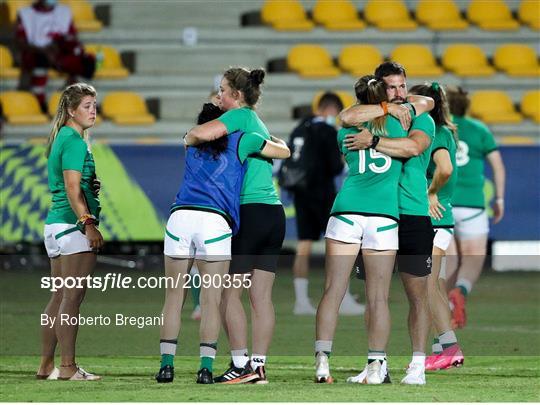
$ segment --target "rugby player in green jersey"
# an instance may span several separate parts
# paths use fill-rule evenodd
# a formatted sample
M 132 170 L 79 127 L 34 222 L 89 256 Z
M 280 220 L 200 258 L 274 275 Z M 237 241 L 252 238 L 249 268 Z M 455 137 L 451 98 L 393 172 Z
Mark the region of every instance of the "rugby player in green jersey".
M 398 183 L 401 173 L 402 162 L 372 149 L 356 151 L 349 150 L 346 145 L 347 135 L 358 133 L 359 127 L 342 128 L 338 134 L 338 143 L 349 167 L 349 173 L 334 203 L 326 233 L 326 275 L 325 290 L 317 311 L 317 320 L 315 350 L 316 356 L 316 382 L 332 383 L 329 362 L 340 303 L 346 292 L 350 274 L 357 255 L 361 248 L 366 271 L 366 293 L 368 310 L 375 315 L 366 320 L 369 344 L 368 362 L 361 380 L 355 382 L 374 384 L 389 382 L 385 352 L 390 330 L 390 316 L 387 302 L 391 277 L 398 245 Z M 387 98 L 384 82 L 372 76 L 365 76 L 358 81 L 354 88 L 359 103 L 375 103 L 386 102 Z M 383 137 L 407 137 L 407 132 L 396 118 L 382 116 L 364 125 L 373 132 Z
M 459 142 L 457 153 L 457 161 L 458 179 L 452 201 L 455 224 L 455 241 L 449 246 L 448 255 L 456 260 L 448 260 L 447 273 L 448 287 L 453 288 L 449 294 L 450 301 L 453 305 L 452 322 L 455 327 L 462 328 L 466 323 L 465 303 L 467 297 L 482 271 L 486 253 L 489 226 L 484 193 L 484 163 L 487 159 L 492 169 L 495 188 L 495 200 L 493 206 L 493 223 L 497 224 L 502 218 L 504 214 L 505 170 L 501 155 L 491 132 L 481 121 L 465 116 L 469 103 L 467 93 L 460 88 L 448 87 L 448 94 L 450 110 L 458 130 Z
M 427 184 L 426 173 L 431 151 L 431 144 L 435 135 L 435 125 L 432 118 L 426 113 L 416 115 L 413 110 L 413 118 L 407 137 L 395 139 L 379 137 L 365 130 L 356 135 L 351 135 L 346 144 L 351 150 L 363 150 L 369 148 L 392 157 L 406 159 L 399 182 L 399 249 L 397 258 L 399 270 L 409 302 L 409 331 L 411 339 L 413 355 L 402 384 L 425 385 L 425 347 L 429 330 L 430 318 L 427 293 L 428 276 L 431 271 L 433 239 L 434 234 L 428 211 Z M 376 69 L 375 76 L 384 81 L 388 98 L 391 103 L 404 104 L 407 100 L 406 71 L 400 64 L 393 62 L 385 62 Z M 387 104 L 379 106 L 366 106 L 356 105 L 344 111 L 340 116 L 345 124 L 356 125 L 361 120 L 389 112 Z
M 432 355 L 426 358 L 426 370 L 439 370 L 462 365 L 464 360 L 463 355 L 452 327 L 447 295 L 444 265 L 446 252 L 452 240 L 454 224 L 451 201 L 457 179 L 456 155 L 457 143 L 457 134 L 455 125 L 451 121 L 445 90 L 436 82 L 428 84 L 418 85 L 410 89 L 410 93 L 428 96 L 434 99 L 436 107 L 429 113 L 436 123 L 436 136 L 432 147 L 432 151 L 427 173 L 429 186 L 428 190 L 429 206 L 429 211 L 435 232 L 432 271 L 428 279 L 428 289 L 429 305 L 436 334 Z
M 76 83 L 66 88 L 62 93 L 49 137 L 46 155 L 48 159 L 48 183 L 52 198 L 52 205 L 46 218 L 44 230 L 44 242 L 51 264 L 51 276 L 66 279 L 76 277 L 85 278 L 91 275 L 96 264 L 97 250 L 103 246 L 103 238 L 97 227 L 101 208 L 95 185 L 96 174 L 94 160 L 88 144 L 88 130 L 94 125 L 96 116 L 96 90 L 86 83 Z M 54 292 L 42 315 L 46 315 L 52 322 L 42 323 L 42 354 L 40 367 L 36 375 L 38 379 L 56 379 L 76 381 L 99 381 L 101 377 L 85 371 L 76 364 L 75 356 L 78 322 L 65 321 L 66 318 L 78 319 L 80 306 L 85 296 L 86 282 L 83 288 L 62 288 Z M 61 354 L 61 365 L 59 369 L 54 367 L 55 350 L 58 343 Z
M 275 317 L 272 295 L 272 290 L 280 252 L 285 234 L 285 214 L 272 180 L 272 160 L 258 155 L 247 157 L 247 169 L 240 196 L 240 230 L 233 238 L 231 247 L 233 258 L 229 272 L 235 279 L 247 280 L 246 285 L 232 286 L 224 290 L 221 303 L 221 310 L 224 328 L 229 339 L 232 360 L 229 369 L 213 380 L 217 383 L 234 384 L 253 382 L 260 384 L 268 383 L 265 370 L 266 357 L 274 331 Z M 258 133 L 267 141 L 273 141 L 289 150 L 285 142 L 270 135 L 266 126 L 256 113 L 255 108 L 262 93 L 262 85 L 265 75 L 264 70 L 233 67 L 226 71 L 220 85 L 219 99 L 221 108 L 226 112 L 217 119 L 195 127 L 188 132 L 186 139 L 188 144 L 196 144 L 217 139 L 237 131 Z M 248 289 L 251 304 L 252 334 L 252 354 L 251 360 L 247 354 L 248 327 L 247 319 L 241 300 L 244 288 Z

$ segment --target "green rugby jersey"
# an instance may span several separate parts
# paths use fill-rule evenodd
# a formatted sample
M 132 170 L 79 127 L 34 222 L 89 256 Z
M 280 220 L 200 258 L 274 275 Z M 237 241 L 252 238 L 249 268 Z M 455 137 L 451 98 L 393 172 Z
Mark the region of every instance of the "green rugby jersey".
M 349 151 L 344 144 L 345 135 L 357 133 L 358 128 L 341 128 L 338 133 L 338 144 L 342 153 L 345 157 L 349 171 L 341 189 L 338 193 L 331 211 L 331 215 L 348 214 L 366 214 L 390 217 L 397 221 L 399 217 L 398 208 L 398 183 L 402 166 L 401 160 L 392 158 L 373 149 L 354 151 Z M 387 116 L 385 126 L 386 136 L 393 138 L 407 137 L 407 133 L 402 127 L 399 121 L 391 116 Z
M 53 143 L 48 160 L 48 180 L 49 188 L 52 194 L 52 205 L 48 213 L 45 224 L 61 223 L 74 224 L 78 221 L 77 215 L 73 211 L 71 207 L 67 195 L 63 175 L 63 170 L 75 170 L 81 172 L 82 175 L 80 185 L 90 213 L 98 217 L 101 209 L 97 195 L 93 191 L 93 181 L 95 177 L 95 163 L 92 155 L 88 148 L 88 146 L 79 133 L 70 127 L 64 126 L 59 131 Z
M 433 154 L 440 149 L 446 149 L 449 153 L 453 169 L 452 173 L 446 184 L 441 188 L 437 194 L 439 201 L 447 211 L 441 211 L 444 217 L 439 220 L 431 219 L 431 221 L 434 227 L 442 227 L 454 225 L 454 219 L 452 213 L 452 206 L 451 202 L 457 180 L 456 153 L 457 146 L 452 131 L 445 126 L 436 126 L 436 134 L 432 146 L 431 158 L 429 164 L 427 172 L 428 185 L 430 185 L 436 168 L 436 166 L 433 160 Z
M 413 130 L 420 130 L 427 134 L 431 139 L 431 144 L 423 153 L 418 156 L 410 158 L 404 162 L 400 180 L 399 181 L 399 191 L 398 195 L 399 205 L 399 214 L 422 216 L 428 216 L 427 180 L 426 173 L 431 154 L 431 148 L 435 134 L 435 125 L 433 120 L 428 113 L 424 113 L 413 119 L 409 132 Z
M 273 183 L 272 170 L 272 160 L 259 156 L 251 156 L 247 158 L 247 170 L 244 179 L 240 199 L 240 204 L 259 203 L 278 205 L 282 203 L 279 199 Z M 257 133 L 266 140 L 271 140 L 268 129 L 253 109 L 246 107 L 226 111 L 218 120 L 226 126 L 228 134 L 240 130 L 247 133 L 250 132 Z
M 493 136 L 489 129 L 481 122 L 475 119 L 468 117 L 453 117 L 453 121 L 457 126 L 459 141 L 456 158 L 458 173 L 458 177 L 455 191 L 452 198 L 452 203 L 454 206 L 478 208 L 485 208 L 485 199 L 483 190 L 485 178 L 484 173 L 484 161 L 486 156 L 497 149 L 497 145 Z

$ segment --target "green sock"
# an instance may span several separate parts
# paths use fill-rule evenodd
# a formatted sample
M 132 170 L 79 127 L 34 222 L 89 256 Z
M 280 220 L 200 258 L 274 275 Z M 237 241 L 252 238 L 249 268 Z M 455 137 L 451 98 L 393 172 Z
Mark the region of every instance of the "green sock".
M 213 363 L 214 359 L 215 358 L 203 356 L 205 357 L 201 357 L 200 368 L 200 369 L 207 368 L 211 373 L 213 370 Z
M 463 286 L 459 285 L 460 286 L 457 286 L 461 291 L 464 296 L 467 297 L 468 293 L 467 289 Z
M 169 366 L 174 367 L 174 355 L 166 354 L 162 354 L 161 357 L 161 367 Z

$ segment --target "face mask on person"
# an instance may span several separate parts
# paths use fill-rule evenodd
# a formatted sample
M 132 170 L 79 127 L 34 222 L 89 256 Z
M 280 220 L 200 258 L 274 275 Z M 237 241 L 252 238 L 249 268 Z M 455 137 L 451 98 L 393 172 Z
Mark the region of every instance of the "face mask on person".
M 329 115 L 325 118 L 325 122 L 329 125 L 332 126 L 336 126 L 336 117 L 331 115 Z

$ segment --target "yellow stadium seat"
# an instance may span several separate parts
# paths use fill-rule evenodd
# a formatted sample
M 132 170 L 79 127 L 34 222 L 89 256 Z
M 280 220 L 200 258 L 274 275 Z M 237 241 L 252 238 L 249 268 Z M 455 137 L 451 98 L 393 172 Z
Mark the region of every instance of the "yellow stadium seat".
M 427 46 L 416 44 L 406 44 L 395 47 L 390 56 L 391 60 L 398 62 L 406 67 L 407 75 L 412 77 L 417 76 L 439 76 L 443 74 L 443 70 L 438 66 L 430 50 Z
M 518 12 L 518 16 L 520 20 L 534 30 L 540 30 L 540 2 L 537 0 L 522 0 L 519 7 Z
M 48 102 L 47 111 L 49 115 L 49 116 L 54 117 L 56 114 L 61 95 L 61 92 L 55 92 L 50 95 Z M 96 116 L 95 125 L 99 125 L 102 121 L 101 115 L 97 114 Z
M 18 10 L 23 7 L 24 7 L 28 6 L 32 4 L 32 0 L 7 0 L 5 6 L 7 7 L 8 19 L 9 24 L 13 24 L 16 22 Z
M 364 17 L 369 23 L 374 25 L 381 30 L 413 30 L 418 27 L 417 23 L 412 19 L 406 6 L 402 0 L 387 0 L 383 1 L 379 0 L 369 0 L 365 6 L 364 11 Z
M 472 94 L 471 98 L 470 113 L 474 116 L 489 124 L 500 123 L 518 123 L 522 121 L 522 117 L 521 114 L 517 113 L 511 99 L 505 92 L 499 91 L 478 91 Z
M 383 56 L 377 48 L 371 45 L 351 45 L 343 47 L 338 58 L 338 63 L 341 69 L 356 77 L 363 76 L 367 74 L 372 74 L 378 65 L 383 62 Z
M 530 137 L 517 135 L 505 135 L 500 138 L 500 144 L 505 145 L 532 145 L 536 143 L 534 139 Z
M 33 125 L 46 124 L 48 120 L 47 116 L 42 113 L 37 99 L 34 95 L 28 92 L 20 91 L 7 91 L 0 94 L 0 101 L 3 113 L 9 124 L 18 125 Z
M 467 18 L 482 29 L 489 30 L 515 30 L 519 28 L 519 24 L 512 16 L 511 12 L 506 3 L 502 0 L 490 0 L 488 3 L 484 0 L 471 0 L 467 10 Z
M 111 92 L 104 97 L 102 104 L 102 112 L 105 117 L 111 120 L 116 124 L 121 125 L 149 125 L 155 123 L 155 117 L 148 112 L 145 102 L 139 94 L 132 92 Z
M 14 68 L 12 54 L 8 48 L 0 44 L 0 78 L 7 79 L 14 79 L 19 77 L 20 73 L 20 69 L 15 67 Z
M 540 123 L 540 90 L 533 90 L 525 93 L 522 99 L 521 104 L 521 110 L 523 114 L 527 117 L 533 119 L 536 123 Z
M 332 57 L 326 49 L 318 45 L 305 44 L 301 44 L 291 48 L 287 57 L 287 64 L 289 69 L 299 74 L 305 78 L 327 78 L 339 76 L 341 71 L 333 65 Z
M 445 68 L 459 76 L 469 77 L 472 76 L 490 76 L 496 71 L 489 65 L 486 57 L 479 46 L 467 44 L 455 44 L 450 46 L 443 52 L 442 63 Z
M 263 23 L 272 26 L 275 30 L 282 31 L 308 31 L 313 29 L 314 23 L 308 19 L 305 11 L 301 3 L 296 0 L 266 0 L 261 10 L 261 16 Z
M 365 28 L 365 23 L 358 18 L 358 12 L 353 3 L 349 0 L 318 0 L 313 9 L 313 20 L 317 23 L 322 25 L 329 30 L 359 30 Z
M 461 17 L 460 11 L 453 0 L 419 0 L 416 9 L 416 19 L 422 24 L 433 30 L 462 30 L 468 28 L 468 22 Z
M 118 51 L 112 47 L 98 44 L 88 44 L 84 46 L 86 51 L 97 56 L 101 52 L 102 61 L 101 62 L 101 66 L 97 67 L 94 78 L 99 79 L 119 79 L 129 77 L 129 72 L 123 65 Z M 96 63 L 99 65 L 100 61 Z
M 518 44 L 506 44 L 501 46 L 495 51 L 493 60 L 496 67 L 501 70 L 512 76 L 540 76 L 540 66 L 537 57 L 533 48 L 526 45 Z
M 343 108 L 348 108 L 356 103 L 356 99 L 353 95 L 348 92 L 344 91 L 331 91 L 339 97 L 343 105 Z M 318 91 L 315 95 L 312 101 L 311 107 L 314 114 L 316 113 L 317 107 L 321 97 L 327 91 Z
M 79 31 L 95 32 L 100 31 L 103 27 L 102 22 L 97 19 L 92 5 L 85 0 L 63 0 L 62 3 L 69 6 L 71 10 L 75 27 Z

